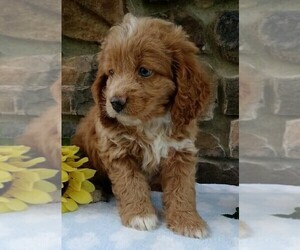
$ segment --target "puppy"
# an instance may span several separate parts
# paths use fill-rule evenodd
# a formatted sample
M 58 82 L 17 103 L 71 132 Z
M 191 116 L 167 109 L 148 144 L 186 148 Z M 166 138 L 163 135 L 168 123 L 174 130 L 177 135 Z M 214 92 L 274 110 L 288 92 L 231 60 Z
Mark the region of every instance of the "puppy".
M 197 131 L 196 116 L 203 111 L 210 92 L 209 84 L 206 80 L 197 60 L 197 47 L 189 41 L 187 35 L 182 29 L 169 22 L 153 18 L 138 18 L 128 13 L 121 24 L 112 28 L 102 44 L 102 50 L 99 57 L 99 67 L 97 76 L 92 88 L 95 105 L 81 122 L 77 130 L 73 142 L 82 148 L 88 156 L 93 167 L 109 178 L 112 184 L 112 190 L 117 200 L 119 212 L 122 223 L 126 226 L 142 230 L 150 230 L 155 228 L 159 222 L 150 198 L 150 183 L 154 176 L 158 176 L 163 192 L 163 202 L 166 222 L 168 227 L 175 232 L 190 237 L 203 238 L 208 235 L 208 229 L 206 223 L 197 213 L 195 199 L 195 177 L 196 149 L 194 145 Z

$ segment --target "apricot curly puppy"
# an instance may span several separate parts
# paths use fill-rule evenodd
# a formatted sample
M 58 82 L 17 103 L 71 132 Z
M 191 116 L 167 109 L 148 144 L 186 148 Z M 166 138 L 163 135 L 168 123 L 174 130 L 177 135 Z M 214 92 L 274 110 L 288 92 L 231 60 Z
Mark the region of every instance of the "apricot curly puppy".
M 123 224 L 140 230 L 151 230 L 157 226 L 158 219 L 150 199 L 150 183 L 155 176 L 159 176 L 160 181 L 163 192 L 163 202 L 166 222 L 168 227 L 175 232 L 190 237 L 202 238 L 208 235 L 207 223 L 197 214 L 195 202 L 195 176 L 196 150 L 194 144 L 197 131 L 196 117 L 203 110 L 210 92 L 208 82 L 204 80 L 204 75 L 198 62 L 196 54 L 198 50 L 194 44 L 188 40 L 186 33 L 180 28 L 169 22 L 153 18 L 136 18 L 128 13 L 121 24 L 112 28 L 102 45 L 102 51 L 99 58 L 99 67 L 97 76 L 92 88 L 95 105 L 81 122 L 75 135 L 74 142 L 86 152 L 95 168 L 108 176 L 112 184 L 112 190 L 118 202 L 119 213 Z

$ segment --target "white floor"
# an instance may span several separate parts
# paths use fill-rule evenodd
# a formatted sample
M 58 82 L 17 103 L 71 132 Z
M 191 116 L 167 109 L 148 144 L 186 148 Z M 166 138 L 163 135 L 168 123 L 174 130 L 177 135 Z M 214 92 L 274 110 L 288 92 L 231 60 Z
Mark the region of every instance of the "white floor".
M 234 249 L 238 249 L 238 220 L 227 218 L 221 214 L 233 214 L 238 204 L 238 187 L 223 185 L 197 185 L 197 206 L 198 210 L 209 225 L 212 233 L 208 239 L 202 240 L 189 238 L 177 235 L 167 229 L 161 217 L 161 225 L 155 230 L 148 232 L 139 231 L 127 228 L 122 226 L 117 212 L 115 201 L 113 200 L 108 203 L 98 203 L 92 204 L 82 207 L 76 212 L 63 215 L 63 249 L 69 250 L 83 249 L 87 250 L 98 249 L 107 249 L 111 250 L 115 249 L 142 250 L 146 249 L 165 250 L 191 250 L 196 249 L 211 250 L 215 249 L 219 250 Z M 161 202 L 161 193 L 153 192 L 152 197 L 153 202 L 160 216 L 162 211 Z
M 160 227 L 150 232 L 143 232 L 126 228 L 121 225 L 114 199 L 107 203 L 103 202 L 81 206 L 77 212 L 60 215 L 60 204 L 51 204 L 40 206 L 31 206 L 28 211 L 14 213 L 0 214 L 0 250 L 57 250 L 61 249 L 68 250 L 118 249 L 139 250 L 153 249 L 158 250 L 192 250 L 196 249 L 211 250 L 243 249 L 260 250 L 270 249 L 275 250 L 300 250 L 300 220 L 299 216 L 300 198 L 300 188 L 291 186 L 246 184 L 239 187 L 207 184 L 208 185 L 197 185 L 197 207 L 202 216 L 208 223 L 212 233 L 210 238 L 204 240 L 192 239 L 174 234 L 166 228 L 162 218 Z M 236 206 L 240 206 L 240 219 L 246 223 L 248 236 L 239 240 L 239 227 L 238 220 L 225 217 L 222 214 L 234 214 Z M 162 210 L 160 197 L 161 193 L 153 192 L 152 197 L 155 206 L 160 214 Z

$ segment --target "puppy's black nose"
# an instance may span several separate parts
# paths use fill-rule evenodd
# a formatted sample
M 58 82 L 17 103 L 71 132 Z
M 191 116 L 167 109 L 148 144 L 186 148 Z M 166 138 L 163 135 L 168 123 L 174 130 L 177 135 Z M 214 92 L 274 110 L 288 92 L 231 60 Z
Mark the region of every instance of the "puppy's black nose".
M 110 100 L 111 104 L 113 108 L 117 113 L 121 112 L 124 108 L 126 103 L 126 98 L 122 97 L 112 97 Z

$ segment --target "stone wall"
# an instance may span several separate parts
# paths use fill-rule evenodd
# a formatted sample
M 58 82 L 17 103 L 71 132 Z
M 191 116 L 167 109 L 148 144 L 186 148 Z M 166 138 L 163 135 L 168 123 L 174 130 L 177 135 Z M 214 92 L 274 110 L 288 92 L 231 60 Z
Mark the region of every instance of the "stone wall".
M 32 56 L 4 58 L 0 58 L 0 73 L 1 77 L 0 82 L 0 144 L 15 144 L 15 138 L 21 135 L 32 119 L 40 115 L 50 107 L 54 105 L 55 102 L 51 94 L 50 87 L 60 74 L 60 55 L 40 55 L 36 56 Z
M 200 50 L 199 59 L 214 75 L 213 92 L 209 108 L 199 121 L 200 132 L 196 143 L 199 150 L 198 181 L 205 183 L 221 183 L 238 184 L 238 157 L 239 153 L 238 138 L 239 125 L 238 118 L 239 111 L 238 48 L 239 43 L 238 14 L 238 1 L 201 0 L 187 1 L 149 0 L 141 1 L 137 0 L 125 1 L 102 1 L 97 5 L 93 5 L 94 1 L 65 0 L 63 4 L 63 45 L 62 76 L 63 84 L 62 88 L 63 94 L 62 110 L 63 114 L 63 137 L 64 143 L 69 143 L 69 139 L 74 133 L 79 120 L 87 111 L 93 102 L 91 96 L 90 87 L 93 82 L 97 68 L 97 55 L 101 41 L 110 26 L 120 21 L 125 13 L 130 12 L 137 16 L 152 16 L 169 20 L 183 26 Z
M 11 145 L 15 143 L 15 138 L 21 134 L 32 119 L 39 115 L 50 107 L 55 103 L 50 91 L 50 87 L 53 83 L 59 77 L 61 69 L 61 59 L 60 55 L 61 47 L 61 20 L 60 15 L 61 11 L 59 2 L 48 1 L 43 3 L 37 0 L 23 1 L 1 1 L 0 4 L 1 13 L 0 18 L 0 121 L 0 145 L 7 144 Z
M 96 58 L 101 40 L 112 25 L 120 21 L 125 13 L 130 12 L 138 16 L 152 16 L 170 20 L 184 27 L 200 50 L 199 59 L 215 75 L 213 87 L 213 94 L 209 108 L 199 121 L 200 132 L 198 137 L 197 144 L 199 151 L 199 181 L 238 184 L 238 26 L 238 6 L 237 1 L 229 1 L 211 0 L 199 1 L 195 0 L 182 3 L 178 1 L 133 0 L 129 1 L 100 1 L 95 6 L 95 1 L 64 0 L 62 8 L 62 50 L 63 60 L 62 81 L 63 142 L 67 144 L 74 133 L 78 122 L 92 104 L 90 89 L 97 70 L 97 62 Z M 28 2 L 24 1 L 16 6 L 12 4 L 6 5 L 0 27 L 1 34 L 0 55 L 0 70 L 1 74 L 0 89 L 0 136 L 1 144 L 8 143 L 14 143 L 14 138 L 20 135 L 33 118 L 40 115 L 54 103 L 49 88 L 58 77 L 60 72 L 60 33 L 59 26 L 61 9 L 57 6 L 47 6 L 35 1 Z M 18 31 L 6 29 L 10 19 L 5 17 L 5 13 L 17 23 Z
M 299 65 L 300 61 L 299 50 L 300 41 L 299 37 L 300 31 L 299 25 L 300 15 L 296 5 L 290 5 L 286 8 L 282 8 L 282 2 L 278 0 L 272 1 L 248 1 L 244 0 L 240 6 L 240 92 L 240 183 L 273 183 L 295 185 L 300 185 L 300 83 Z

